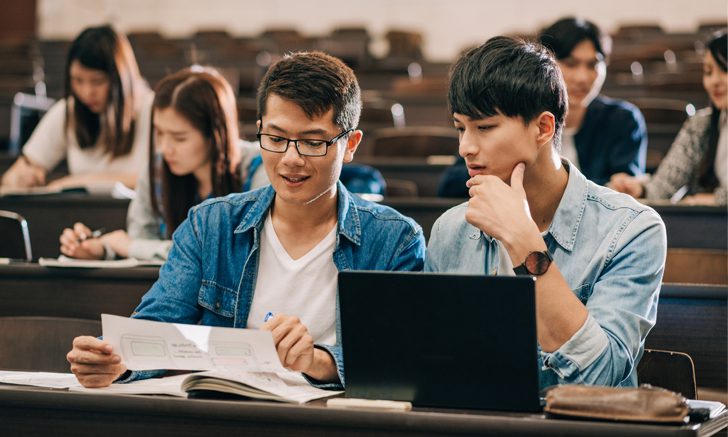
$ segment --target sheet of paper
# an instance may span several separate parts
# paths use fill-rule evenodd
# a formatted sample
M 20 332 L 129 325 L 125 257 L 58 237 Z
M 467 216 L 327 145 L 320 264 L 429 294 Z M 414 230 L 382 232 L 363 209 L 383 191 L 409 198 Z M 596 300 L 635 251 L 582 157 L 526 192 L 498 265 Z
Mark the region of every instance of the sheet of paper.
M 284 370 L 276 351 L 270 331 L 266 331 L 168 323 L 126 318 L 102 313 L 103 339 L 112 344 L 115 352 L 120 355 L 124 364 L 131 370 L 175 369 L 190 370 L 234 369 L 239 371 L 260 372 L 278 372 Z
M 7 371 L 0 371 L 0 383 L 9 384 L 34 386 L 52 388 L 61 388 L 80 387 L 81 385 L 76 378 L 74 374 L 44 372 L 29 372 Z
M 689 400 L 687 401 L 689 408 L 693 409 L 704 408 L 710 410 L 710 418 L 714 418 L 723 411 L 726 407 L 723 403 L 715 401 L 693 400 Z
M 187 374 L 182 374 L 163 378 L 155 378 L 140 380 L 122 384 L 118 383 L 106 387 L 96 388 L 87 388 L 80 386 L 69 387 L 69 391 L 97 394 L 161 394 L 180 397 L 187 397 L 187 393 L 181 389 L 182 383 L 189 375 Z
M 135 258 L 129 258 L 118 260 L 87 260 L 70 258 L 62 255 L 57 259 L 53 258 L 40 258 L 38 262 L 42 266 L 51 267 L 74 268 L 128 268 L 146 266 L 160 266 L 164 264 L 164 260 L 139 260 Z

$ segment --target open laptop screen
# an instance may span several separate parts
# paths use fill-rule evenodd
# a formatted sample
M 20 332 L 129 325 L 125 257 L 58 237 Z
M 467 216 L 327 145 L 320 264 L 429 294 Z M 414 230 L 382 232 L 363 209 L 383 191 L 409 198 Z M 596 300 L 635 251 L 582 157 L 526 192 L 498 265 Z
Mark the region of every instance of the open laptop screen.
M 408 401 L 420 406 L 447 407 L 532 412 L 539 411 L 539 391 L 534 280 L 530 278 L 402 272 L 343 271 L 339 273 L 339 288 L 342 341 L 345 371 L 346 397 Z

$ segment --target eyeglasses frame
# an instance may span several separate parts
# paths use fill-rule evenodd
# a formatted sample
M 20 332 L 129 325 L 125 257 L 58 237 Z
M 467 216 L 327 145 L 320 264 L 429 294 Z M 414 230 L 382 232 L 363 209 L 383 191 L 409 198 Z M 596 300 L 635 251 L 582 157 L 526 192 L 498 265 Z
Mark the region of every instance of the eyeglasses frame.
M 302 139 L 291 139 L 276 135 L 261 133 L 260 125 L 256 134 L 256 136 L 262 149 L 272 153 L 286 153 L 292 141 L 294 143 L 297 153 L 302 156 L 319 157 L 326 156 L 328 152 L 328 148 L 346 135 L 353 132 L 354 128 L 350 128 L 347 130 L 342 132 L 331 140 L 311 139 L 306 138 Z M 321 155 L 312 155 L 303 153 L 300 151 L 298 141 L 320 141 L 326 143 L 325 153 Z M 261 136 L 276 137 L 287 141 L 286 148 L 281 151 L 275 151 L 264 148 L 262 144 Z

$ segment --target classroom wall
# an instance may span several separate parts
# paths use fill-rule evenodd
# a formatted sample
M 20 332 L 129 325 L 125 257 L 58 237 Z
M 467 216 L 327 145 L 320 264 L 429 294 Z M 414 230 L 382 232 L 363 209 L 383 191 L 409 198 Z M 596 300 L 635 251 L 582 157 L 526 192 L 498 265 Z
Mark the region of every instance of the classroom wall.
M 627 23 L 658 23 L 668 32 L 691 32 L 702 22 L 726 21 L 728 17 L 728 0 L 554 0 L 314 0 L 38 0 L 38 32 L 41 39 L 72 39 L 86 26 L 110 22 L 127 32 L 138 30 L 157 30 L 168 37 L 186 37 L 201 29 L 224 29 L 234 36 L 254 36 L 269 28 L 294 27 L 305 35 L 323 35 L 340 26 L 365 26 L 373 37 L 371 49 L 374 56 L 383 56 L 387 50 L 384 34 L 394 28 L 421 32 L 424 37 L 424 54 L 431 61 L 451 61 L 462 50 L 500 33 L 532 33 L 560 17 L 577 14 L 594 21 L 610 32 Z

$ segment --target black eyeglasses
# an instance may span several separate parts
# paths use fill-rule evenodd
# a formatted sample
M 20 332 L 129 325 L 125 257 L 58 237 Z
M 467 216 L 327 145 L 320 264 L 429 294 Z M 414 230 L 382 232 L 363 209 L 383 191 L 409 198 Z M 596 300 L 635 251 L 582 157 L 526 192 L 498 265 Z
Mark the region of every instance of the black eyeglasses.
M 285 153 L 290 143 L 293 142 L 299 154 L 303 156 L 325 156 L 329 147 L 343 137 L 353 131 L 353 129 L 349 129 L 341 133 L 334 138 L 328 141 L 319 139 L 290 139 L 274 135 L 260 133 L 260 127 L 257 134 L 261 146 L 264 150 L 276 153 Z

